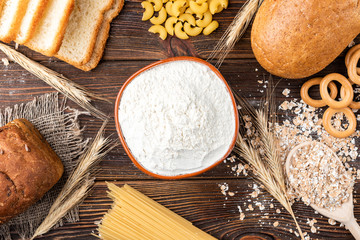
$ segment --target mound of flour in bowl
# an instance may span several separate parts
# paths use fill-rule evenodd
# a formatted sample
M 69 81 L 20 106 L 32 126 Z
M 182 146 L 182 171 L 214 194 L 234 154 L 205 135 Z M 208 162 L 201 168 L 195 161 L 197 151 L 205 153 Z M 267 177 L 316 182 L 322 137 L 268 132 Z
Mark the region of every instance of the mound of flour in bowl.
M 235 115 L 231 97 L 223 81 L 207 66 L 198 62 L 181 60 L 183 61 L 174 61 L 158 65 L 141 73 L 129 83 L 123 92 L 119 107 L 119 121 L 122 132 L 128 147 L 135 158 L 145 169 L 156 174 L 167 176 L 176 176 L 196 172 L 210 166 L 225 156 L 235 135 Z

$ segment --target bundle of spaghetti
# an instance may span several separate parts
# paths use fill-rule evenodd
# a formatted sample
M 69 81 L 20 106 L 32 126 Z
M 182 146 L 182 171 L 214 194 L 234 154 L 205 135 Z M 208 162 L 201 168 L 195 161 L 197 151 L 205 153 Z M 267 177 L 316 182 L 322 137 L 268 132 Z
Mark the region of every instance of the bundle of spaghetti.
M 125 185 L 121 188 L 112 183 L 108 183 L 109 193 L 109 197 L 113 199 L 114 203 L 112 207 L 104 217 L 98 227 L 99 238 L 106 240 L 140 239 L 149 240 L 179 240 L 183 239 L 190 240 L 214 240 L 215 238 L 192 225 L 192 223 L 134 189 L 128 185 Z

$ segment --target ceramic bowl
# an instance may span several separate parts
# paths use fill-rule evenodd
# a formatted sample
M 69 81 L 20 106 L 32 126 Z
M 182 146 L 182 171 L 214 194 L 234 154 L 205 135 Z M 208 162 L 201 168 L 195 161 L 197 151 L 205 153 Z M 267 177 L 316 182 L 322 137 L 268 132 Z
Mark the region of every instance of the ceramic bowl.
M 147 174 L 154 177 L 162 179 L 173 179 L 171 180 L 179 179 L 196 176 L 205 172 L 213 168 L 223 161 L 231 152 L 235 145 L 236 140 L 239 129 L 239 121 L 237 107 L 234 97 L 230 88 L 226 81 L 219 71 L 215 67 L 209 63 L 201 59 L 193 57 L 175 57 L 158 61 L 147 66 L 141 69 L 132 75 L 124 84 L 120 90 L 116 99 L 115 108 L 115 120 L 117 132 L 119 136 L 121 142 L 127 154 L 135 165 L 142 171 Z M 204 168 L 198 171 L 191 173 L 173 176 L 166 176 L 153 173 L 143 167 L 132 154 L 130 149 L 127 144 L 123 134 L 121 128 L 119 121 L 118 111 L 123 92 L 132 80 L 145 71 L 162 64 L 167 63 L 174 61 L 194 61 L 205 65 L 211 69 L 224 83 L 230 95 L 232 101 L 235 118 L 235 122 L 234 137 L 229 148 L 224 156 L 217 161 L 211 165 Z

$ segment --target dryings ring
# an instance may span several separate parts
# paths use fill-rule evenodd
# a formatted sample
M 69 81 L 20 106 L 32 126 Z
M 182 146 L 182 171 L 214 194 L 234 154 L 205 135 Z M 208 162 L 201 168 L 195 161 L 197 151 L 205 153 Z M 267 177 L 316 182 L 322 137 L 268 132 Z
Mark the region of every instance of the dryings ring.
M 342 75 L 337 73 L 333 73 L 326 76 L 321 80 L 320 85 L 320 94 L 322 98 L 322 99 L 329 107 L 337 109 L 342 108 L 348 107 L 353 100 L 354 93 L 353 92 L 352 86 L 348 79 Z M 331 98 L 328 92 L 327 88 L 330 83 L 330 82 L 335 81 L 334 80 L 339 82 L 344 88 L 345 94 L 344 98 L 340 101 L 337 101 Z
M 300 93 L 301 97 L 304 102 L 310 106 L 317 108 L 319 108 L 325 106 L 326 106 L 326 104 L 322 99 L 318 100 L 316 100 L 310 97 L 308 92 L 311 87 L 316 85 L 320 85 L 320 83 L 322 79 L 321 77 L 317 77 L 319 78 L 314 78 L 309 80 L 302 85 Z M 335 83 L 331 82 L 329 84 L 330 93 L 330 97 L 333 99 L 335 99 L 338 93 L 338 90 Z
M 345 60 L 345 64 L 348 69 L 349 65 L 349 64 L 352 57 L 355 52 L 360 49 L 360 44 L 359 44 L 357 45 L 356 45 L 349 50 L 346 55 Z M 357 74 L 360 74 L 360 68 L 357 68 Z
M 357 65 L 360 58 L 360 49 L 358 49 L 351 55 L 348 66 L 347 67 L 348 75 L 351 81 L 355 83 L 360 85 L 360 74 L 359 76 Z
M 358 102 L 352 101 L 348 107 L 350 107 L 352 109 L 360 109 L 360 102 Z M 341 87 L 340 92 L 341 99 L 342 97 L 343 99 L 345 95 L 345 91 L 343 87 Z
M 344 138 L 349 136 L 353 134 L 356 130 L 356 119 L 355 115 L 352 110 L 348 107 L 344 108 L 338 109 L 329 108 L 326 110 L 323 116 L 323 125 L 326 131 L 332 136 L 338 138 Z M 340 131 L 334 128 L 334 127 L 331 123 L 331 119 L 333 115 L 337 113 L 342 113 L 340 112 L 344 113 L 347 118 L 349 124 L 347 129 L 343 131 Z

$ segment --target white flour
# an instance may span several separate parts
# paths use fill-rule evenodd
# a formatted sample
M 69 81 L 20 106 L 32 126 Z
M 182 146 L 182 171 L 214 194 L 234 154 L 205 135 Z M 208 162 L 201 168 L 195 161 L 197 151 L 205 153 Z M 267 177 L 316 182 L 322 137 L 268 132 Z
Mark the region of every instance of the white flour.
M 160 175 L 173 176 L 196 172 L 209 166 L 224 157 L 234 137 L 235 131 L 235 116 L 231 98 L 224 83 L 210 68 L 203 64 L 191 61 L 176 61 L 156 66 L 138 75 L 124 90 L 119 107 L 119 121 L 122 132 L 133 155 L 142 166 L 149 171 Z

